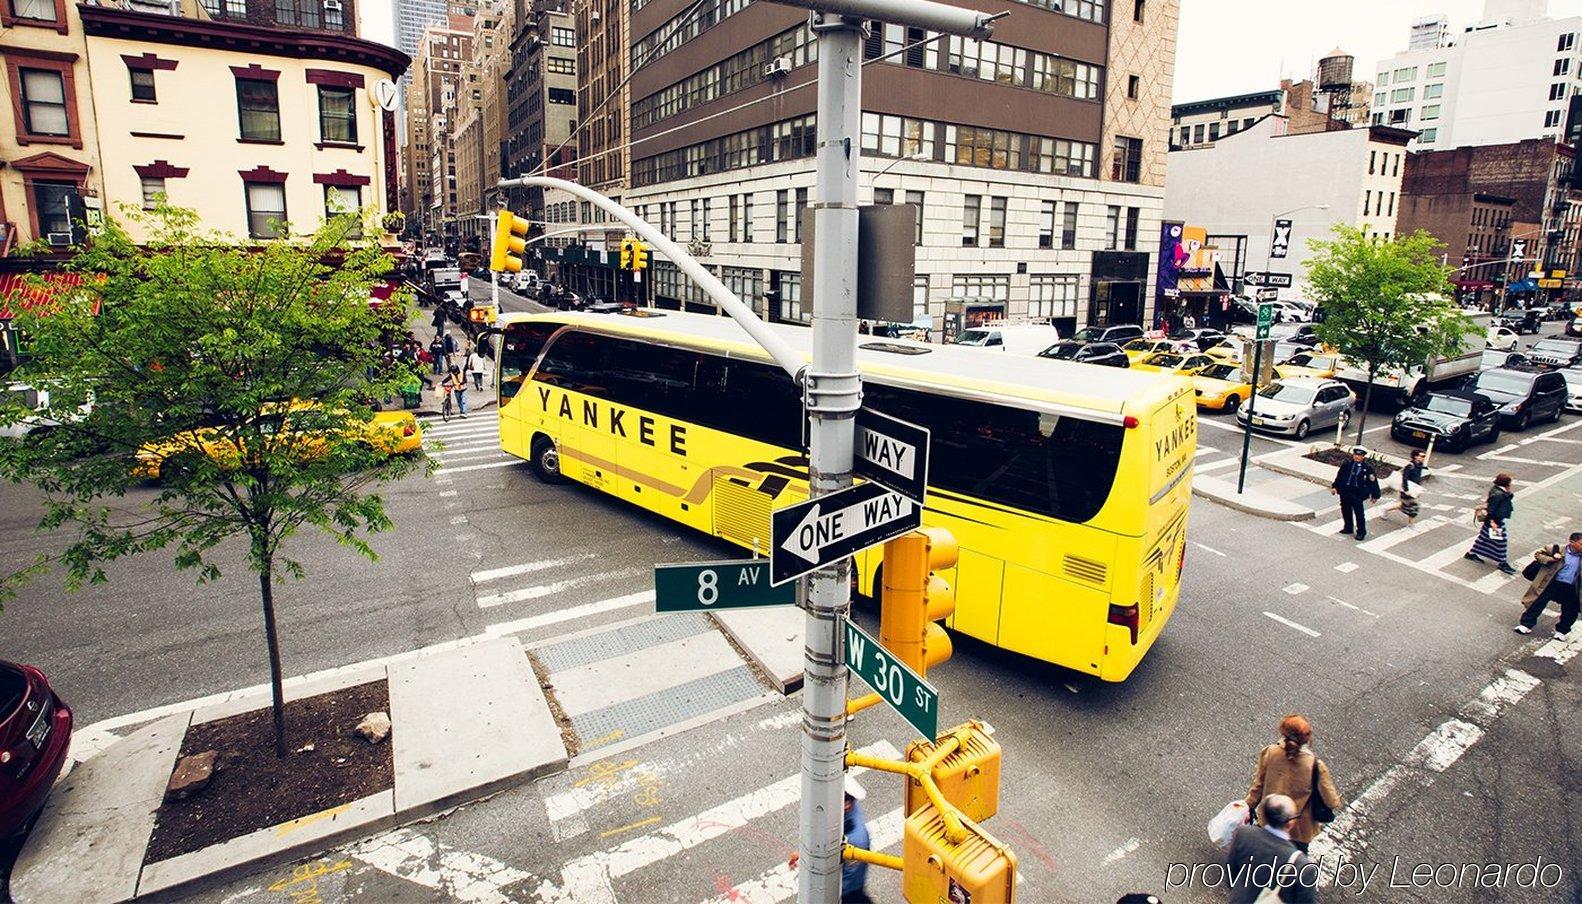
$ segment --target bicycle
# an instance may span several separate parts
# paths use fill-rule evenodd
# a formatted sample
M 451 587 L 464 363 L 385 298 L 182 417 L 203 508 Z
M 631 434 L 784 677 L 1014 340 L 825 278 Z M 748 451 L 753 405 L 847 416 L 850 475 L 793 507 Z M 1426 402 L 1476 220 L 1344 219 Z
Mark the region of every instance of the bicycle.
M 441 417 L 443 422 L 449 422 L 453 413 L 453 400 L 452 387 L 448 385 L 442 386 L 443 396 L 441 411 Z

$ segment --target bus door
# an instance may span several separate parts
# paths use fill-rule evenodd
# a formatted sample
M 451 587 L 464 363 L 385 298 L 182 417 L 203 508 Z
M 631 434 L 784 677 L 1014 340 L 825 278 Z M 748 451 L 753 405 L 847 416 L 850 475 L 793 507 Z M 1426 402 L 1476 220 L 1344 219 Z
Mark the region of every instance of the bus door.
M 618 457 L 616 434 L 627 417 L 612 418 L 615 408 L 610 401 L 610 375 L 606 366 L 607 344 L 587 333 L 572 331 L 559 335 L 545 353 L 535 379 L 545 430 L 558 444 L 562 473 L 567 477 L 602 488 L 612 488 Z

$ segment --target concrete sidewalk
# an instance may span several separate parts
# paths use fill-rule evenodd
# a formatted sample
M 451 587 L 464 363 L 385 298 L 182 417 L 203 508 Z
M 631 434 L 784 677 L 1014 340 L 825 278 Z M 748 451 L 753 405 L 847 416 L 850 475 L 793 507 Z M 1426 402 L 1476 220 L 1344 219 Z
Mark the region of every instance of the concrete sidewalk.
M 286 690 L 288 701 L 377 680 L 388 681 L 392 727 L 393 788 L 362 799 L 156 863 L 143 863 L 166 785 L 189 726 L 268 706 L 268 690 L 158 719 L 77 766 L 55 789 L 13 869 L 10 889 L 17 902 L 95 904 L 184 889 L 268 864 L 301 857 L 471 801 L 565 767 L 568 756 L 546 698 L 517 638 L 496 638 L 398 662 L 347 668 L 320 680 L 298 683 Z
M 1308 454 L 1330 446 L 1326 443 L 1315 443 L 1305 446 L 1295 446 L 1256 456 L 1250 460 L 1243 491 L 1238 493 L 1234 472 L 1224 472 L 1226 476 L 1197 474 L 1193 478 L 1193 494 L 1241 512 L 1279 521 L 1306 521 L 1315 519 L 1318 512 L 1333 510 L 1338 503 L 1328 490 L 1336 474 L 1336 466 L 1307 458 Z M 1381 497 L 1398 495 L 1398 479 L 1394 475 L 1380 481 Z M 1380 454 L 1382 460 L 1398 468 L 1405 464 L 1404 460 Z

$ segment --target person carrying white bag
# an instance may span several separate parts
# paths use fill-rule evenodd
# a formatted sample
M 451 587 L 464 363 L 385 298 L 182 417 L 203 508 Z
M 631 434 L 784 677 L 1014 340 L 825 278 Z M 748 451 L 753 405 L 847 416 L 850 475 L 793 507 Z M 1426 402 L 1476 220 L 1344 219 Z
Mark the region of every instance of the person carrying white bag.
M 1244 800 L 1237 799 L 1229 803 L 1208 822 L 1207 829 L 1210 840 L 1222 851 L 1228 849 L 1236 829 L 1249 821 L 1250 810 Z

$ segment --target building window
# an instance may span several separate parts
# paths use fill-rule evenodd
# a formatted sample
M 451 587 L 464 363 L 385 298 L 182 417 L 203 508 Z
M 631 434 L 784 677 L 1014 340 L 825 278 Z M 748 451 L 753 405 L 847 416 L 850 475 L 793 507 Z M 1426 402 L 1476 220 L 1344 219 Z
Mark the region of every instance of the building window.
M 71 132 L 64 81 L 61 71 L 52 70 L 21 68 L 19 74 L 25 130 L 31 135 L 50 136 L 69 136 Z
M 324 185 L 325 201 L 325 215 L 327 221 L 337 216 L 352 215 L 356 218 L 352 223 L 345 236 L 346 238 L 355 239 L 362 237 L 361 216 L 361 188 L 357 186 Z
M 1557 52 L 1561 52 L 1568 51 L 1574 48 L 1576 35 L 1573 33 L 1566 33 L 1559 36 L 1557 44 Z
M 1374 94 L 1373 104 L 1377 107 L 1382 106 L 1387 102 L 1388 92 L 1384 91 L 1379 91 Z
M 1140 209 L 1136 207 L 1128 207 L 1126 213 L 1124 240 L 1124 249 L 1136 251 L 1139 229 Z
M 1191 127 L 1184 125 L 1180 127 L 1179 143 L 1182 147 L 1191 144 Z
M 1444 77 L 1447 65 L 1445 61 L 1440 61 L 1429 64 L 1426 70 L 1426 77 L 1431 78 Z
M 1145 22 L 1145 16 L 1146 0 L 1134 0 L 1134 22 L 1141 24 Z
M 319 28 L 321 24 L 321 13 L 320 0 L 275 0 L 276 21 L 283 25 L 294 25 L 310 28 Z
M 1046 275 L 1033 275 L 1030 279 L 1028 318 L 1034 319 L 1073 318 L 1077 316 L 1078 287 L 1079 277 L 1075 275 Z
M 742 194 L 742 242 L 747 243 L 753 243 L 753 219 L 752 215 L 753 201 L 752 193 Z
M 1107 207 L 1106 222 L 1106 248 L 1110 250 L 1118 250 L 1120 241 L 1120 227 L 1121 207 L 1112 205 Z
M 1411 110 L 1406 108 L 1402 108 L 1389 111 L 1389 123 L 1393 126 L 1405 126 L 1409 121 Z
M 283 183 L 245 182 L 244 186 L 249 235 L 254 238 L 277 238 L 280 234 L 280 228 L 286 217 L 285 187 Z
M 1140 77 L 1135 75 L 1129 75 L 1127 85 L 1127 97 L 1132 100 L 1138 100 L 1140 93 Z
M 69 198 L 79 192 L 79 186 L 72 182 L 48 181 L 32 181 L 33 206 L 37 217 L 40 237 L 56 234 L 71 234 Z
M 327 142 L 355 143 L 357 139 L 357 121 L 354 88 L 346 87 L 319 85 L 321 140 Z
M 54 0 L 10 0 L 11 11 L 13 18 L 50 22 L 54 22 L 58 16 Z
M 551 42 L 553 46 L 570 47 L 577 47 L 575 30 L 571 28 L 557 27 L 551 27 Z
M 929 277 L 925 275 L 915 275 L 913 282 L 913 322 L 916 323 L 929 316 L 928 300 L 929 290 Z
M 1067 250 L 1076 249 L 1077 226 L 1079 211 L 1079 206 L 1076 202 L 1064 202 L 1061 241 L 1061 248 Z
M 1394 83 L 1398 84 L 1409 81 L 1414 81 L 1417 77 L 1417 67 L 1395 69 L 1393 76 Z
M 1009 296 L 1009 276 L 956 275 L 952 281 L 952 295 L 956 297 L 986 300 L 1007 303 Z
M 342 8 L 339 2 L 332 3 L 328 0 L 323 0 L 323 11 L 325 27 L 338 30 L 343 28 L 344 24 Z M 492 46 L 492 39 L 486 35 L 485 40 L 486 46 Z
M 1378 73 L 1375 81 L 1376 85 L 1383 87 L 1389 85 L 1389 71 L 1384 71 Z
M 734 243 L 738 241 L 739 232 L 738 228 L 739 206 L 739 197 L 733 194 L 727 197 L 728 204 L 727 211 L 727 242 Z
M 1220 137 L 1221 131 L 1221 125 L 1218 121 L 1213 123 L 1209 124 L 1208 135 L 1210 141 L 1216 141 Z
M 1393 191 L 1389 193 L 1389 200 L 1388 209 L 1385 216 L 1394 216 L 1395 211 L 1394 210 L 1396 193 Z
M 789 239 L 790 208 L 789 191 L 785 190 L 777 190 L 776 195 L 776 243 L 786 243 Z
M 1206 128 L 1205 124 L 1200 123 L 1193 126 L 1193 144 L 1201 144 L 1205 142 L 1206 138 L 1205 132 Z
M 1371 215 L 1372 194 L 1371 190 L 1365 190 L 1363 214 L 1365 217 Z
M 811 312 L 803 308 L 801 296 L 801 274 L 795 272 L 779 271 L 779 296 L 780 304 L 779 319 L 797 323 L 809 323 L 811 319 Z
M 237 78 L 236 82 L 239 113 L 241 139 L 279 142 L 281 135 L 277 85 L 275 81 Z
M 1433 104 L 1422 107 L 1420 113 L 1420 121 L 1436 120 L 1440 117 L 1441 104 Z
M 1444 87 L 1443 83 L 1436 83 L 1424 86 L 1423 98 L 1426 100 L 1439 98 L 1442 96 Z
M 1550 88 L 1548 100 L 1553 101 L 1565 99 L 1566 93 L 1566 85 L 1563 83 L 1553 83 Z
M 1391 103 L 1397 103 L 1409 102 L 1415 99 L 1415 87 L 1407 87 L 1394 89 L 1391 94 Z
M 808 198 L 808 188 L 795 188 L 795 204 L 793 212 L 793 230 L 795 242 L 801 243 L 803 239 L 803 214 L 807 206 Z
M 1056 201 L 1041 201 L 1038 241 L 1038 248 L 1049 249 L 1054 247 L 1054 240 L 1056 225 Z
M 575 62 L 572 58 L 552 57 L 547 58 L 546 71 L 551 74 L 558 74 L 575 75 Z
M 1561 124 L 1562 112 L 1557 110 L 1546 111 L 1544 123 L 1544 128 L 1556 128 Z
M 701 226 L 702 240 L 705 242 L 710 242 L 711 199 L 707 198 L 703 198 L 701 202 L 701 211 L 702 215 Z
M 1570 65 L 1570 57 L 1564 57 L 1555 60 L 1553 70 L 1553 76 L 1559 76 L 1564 75 L 1569 73 Z
M 700 224 L 699 207 L 698 199 L 691 199 L 689 202 L 689 236 L 691 240 L 697 240 L 699 237 L 699 228 Z
M 157 102 L 156 88 L 153 69 L 145 69 L 129 68 L 131 99 L 135 102 L 143 102 L 152 103 Z
M 864 113 L 862 119 L 862 150 L 879 156 L 896 157 L 908 157 L 922 155 L 933 159 L 935 150 L 935 138 L 932 124 L 918 119 L 873 113 Z
M 989 247 L 1004 247 L 1008 198 L 999 196 L 990 198 L 989 237 Z
M 141 184 L 142 208 L 146 210 L 154 209 L 167 194 L 166 181 L 163 177 L 145 177 L 140 177 Z
M 552 104 L 575 105 L 577 102 L 575 90 L 566 88 L 547 88 L 547 95 L 548 102 Z
M 1122 136 L 1116 136 L 1113 149 L 1114 153 L 1111 176 L 1111 180 L 1132 183 L 1139 183 L 1143 143 L 1142 139 Z
M 975 195 L 965 195 L 964 200 L 962 234 L 962 243 L 964 247 L 978 245 L 981 214 L 981 196 Z
M 1393 167 L 1391 176 L 1400 176 L 1400 166 L 1404 154 L 1398 154 L 1393 155 Z
M 1369 158 L 1368 171 L 1370 175 L 1375 174 L 1376 168 L 1377 150 L 1371 150 Z

